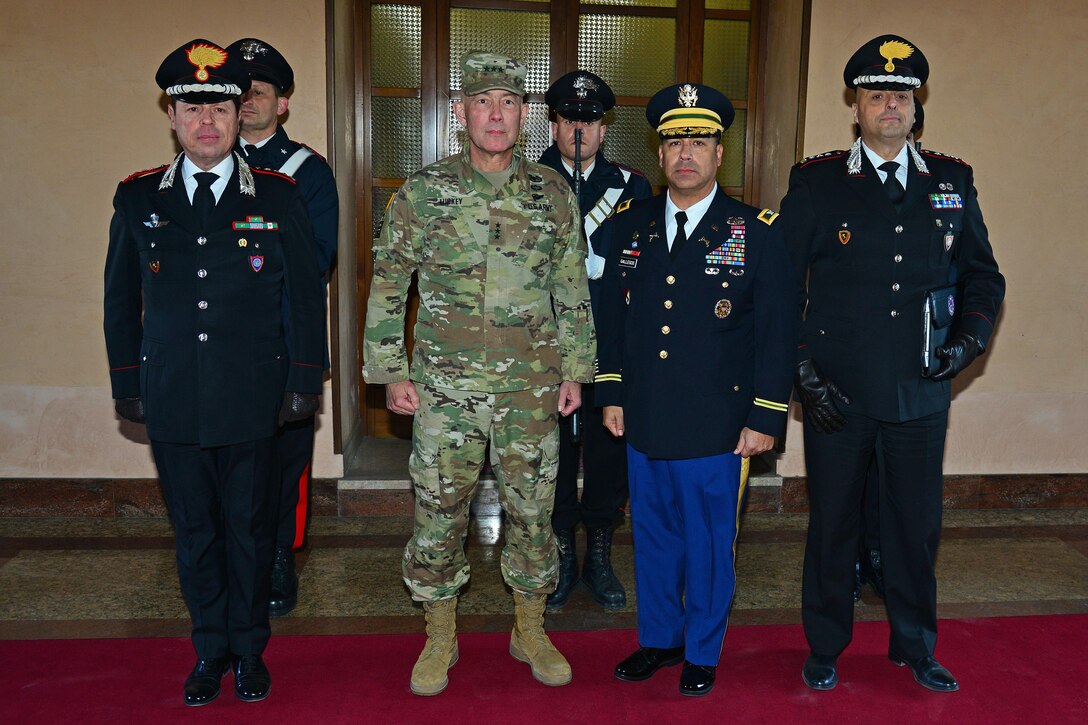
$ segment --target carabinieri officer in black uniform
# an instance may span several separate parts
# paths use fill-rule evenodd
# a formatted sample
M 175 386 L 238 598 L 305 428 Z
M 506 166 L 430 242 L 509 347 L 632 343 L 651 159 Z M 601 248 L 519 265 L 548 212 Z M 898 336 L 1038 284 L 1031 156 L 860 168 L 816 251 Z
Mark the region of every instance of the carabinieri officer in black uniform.
M 600 406 L 593 402 L 593 384 L 582 384 L 581 445 L 572 441 L 570 416 L 560 416 L 560 448 L 555 505 L 552 520 L 559 552 L 559 579 L 555 592 L 548 597 L 548 610 L 562 608 L 579 579 L 574 531 L 579 522 L 585 525 L 588 544 L 581 577 L 596 603 L 613 610 L 626 606 L 626 593 L 611 564 L 612 531 L 622 520 L 627 490 L 626 445 L 624 439 L 614 437 L 603 425 Z M 604 116 L 615 106 L 615 95 L 603 79 L 587 71 L 573 71 L 556 80 L 544 94 L 551 116 L 552 145 L 543 153 L 539 161 L 561 173 L 574 188 L 577 130 L 581 130 L 581 181 L 578 200 L 589 250 L 586 262 L 592 306 L 596 314 L 605 259 L 597 253 L 604 221 L 621 205 L 629 200 L 649 198 L 653 190 L 642 172 L 608 161 L 601 150 L 607 129 Z M 584 473 L 583 490 L 579 501 L 577 486 L 580 456 Z
M 906 140 L 915 119 L 914 93 L 929 77 L 926 57 L 912 42 L 888 34 L 866 43 L 848 60 L 843 76 L 848 88 L 857 90 L 852 116 L 861 134 L 850 150 L 824 153 L 795 165 L 782 209 L 785 237 L 794 264 L 803 315 L 797 361 L 797 390 L 805 413 L 804 440 L 811 512 L 803 573 L 802 617 L 811 653 L 801 672 L 808 687 L 826 691 L 838 682 L 837 657 L 851 640 L 853 616 L 852 593 L 862 491 L 874 448 L 880 458 L 879 527 L 885 594 L 891 630 L 888 656 L 898 665 L 909 665 L 918 684 L 940 693 L 958 690 L 958 682 L 933 658 L 937 634 L 935 560 L 942 523 L 942 464 L 952 378 L 968 366 L 988 345 L 1005 289 L 978 204 L 971 167 L 957 158 L 918 149 Z M 951 320 L 948 341 L 937 349 L 929 371 L 923 374 L 923 307 L 929 297 L 939 317 Z
M 227 46 L 227 51 L 239 61 L 251 79 L 251 88 L 242 96 L 240 132 L 236 148 L 251 166 L 273 169 L 296 180 L 310 219 L 323 288 L 337 252 L 338 196 L 332 171 L 324 159 L 309 147 L 290 139 L 278 119 L 288 111 L 289 100 L 286 94 L 294 84 L 293 70 L 285 58 L 270 44 L 255 38 L 243 38 Z M 277 617 L 289 614 L 297 604 L 298 579 L 295 572 L 295 552 L 303 547 L 310 513 L 312 465 L 316 417 L 285 423 L 277 433 L 277 453 L 281 488 L 277 509 L 276 543 L 269 603 L 269 616 Z M 324 368 L 330 367 L 326 347 Z
M 182 151 L 170 164 L 130 176 L 117 187 L 105 273 L 104 328 L 116 409 L 123 418 L 146 424 L 167 507 L 175 527 L 179 581 L 193 622 L 192 639 L 198 660 L 183 687 L 186 705 L 204 705 L 219 695 L 221 675 L 233 668 L 236 696 L 245 702 L 267 697 L 272 681 L 261 656 L 270 634 L 267 606 L 273 547 L 275 432 L 280 423 L 313 415 L 322 389 L 322 290 L 305 207 L 293 181 L 281 174 L 253 169 L 232 150 L 239 128 L 239 98 L 250 82 L 231 55 L 211 41 L 195 39 L 168 55 L 155 78 L 169 97 L 168 113 Z M 290 329 L 286 335 L 282 310 L 289 296 Z
M 712 690 L 735 588 L 734 553 L 749 457 L 770 450 L 786 426 L 796 330 L 796 286 L 775 213 L 732 200 L 714 181 L 722 159 L 721 135 L 734 119 L 734 108 L 723 94 L 705 85 L 686 84 L 667 87 L 651 98 L 646 117 L 660 137 L 659 158 L 669 183 L 668 193 L 622 207 L 606 224 L 601 246 L 607 260 L 599 303 L 596 402 L 604 406 L 604 422 L 615 435 L 627 434 L 638 609 L 639 650 L 616 666 L 615 677 L 629 681 L 645 680 L 659 668 L 685 661 L 679 687 L 683 695 L 704 695 Z

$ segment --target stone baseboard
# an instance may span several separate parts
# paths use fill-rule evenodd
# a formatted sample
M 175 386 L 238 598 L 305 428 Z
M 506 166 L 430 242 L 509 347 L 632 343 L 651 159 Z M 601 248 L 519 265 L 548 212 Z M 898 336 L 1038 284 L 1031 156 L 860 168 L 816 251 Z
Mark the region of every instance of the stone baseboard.
M 166 511 L 157 479 L 0 479 L 0 517 L 166 517 Z M 1022 474 L 997 476 L 947 476 L 944 483 L 944 504 L 948 509 L 977 509 L 1088 508 L 1088 474 Z M 361 516 L 412 515 L 413 497 L 409 481 L 401 479 L 374 480 L 314 479 L 313 484 L 313 516 Z M 746 511 L 765 513 L 802 513 L 808 511 L 806 478 L 753 477 L 748 490 Z M 493 480 L 484 480 L 476 501 L 483 506 L 498 505 Z

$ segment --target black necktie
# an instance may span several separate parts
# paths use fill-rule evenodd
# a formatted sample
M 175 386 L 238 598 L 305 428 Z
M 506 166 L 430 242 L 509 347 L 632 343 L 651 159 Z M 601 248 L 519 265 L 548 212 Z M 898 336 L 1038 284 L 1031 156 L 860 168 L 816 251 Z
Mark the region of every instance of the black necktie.
M 883 185 L 886 193 L 893 204 L 898 209 L 904 198 L 905 194 L 905 190 L 896 177 L 896 172 L 899 168 L 899 164 L 893 161 L 889 161 L 882 164 L 879 169 L 886 172 L 886 177 Z
M 687 217 L 685 211 L 678 211 L 675 216 L 677 224 L 677 228 L 670 251 L 670 259 L 675 260 L 680 249 L 687 240 L 685 228 Z
M 212 184 L 219 178 L 217 174 L 209 172 L 199 172 L 194 175 L 198 186 L 194 192 L 192 203 L 198 219 L 202 226 L 206 224 L 216 204 L 215 197 L 211 189 Z

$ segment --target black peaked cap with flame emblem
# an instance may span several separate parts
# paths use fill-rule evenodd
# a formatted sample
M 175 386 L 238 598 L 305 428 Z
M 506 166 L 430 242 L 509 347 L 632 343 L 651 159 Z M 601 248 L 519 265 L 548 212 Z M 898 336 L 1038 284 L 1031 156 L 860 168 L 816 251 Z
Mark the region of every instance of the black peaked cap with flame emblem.
M 250 88 L 250 79 L 238 61 L 226 50 L 213 42 L 199 38 L 186 43 L 168 55 L 163 61 L 156 74 L 156 82 L 170 98 L 193 104 L 213 104 L 239 97 Z
M 898 35 L 881 35 L 867 42 L 852 55 L 844 68 L 844 82 L 849 89 L 860 87 L 873 90 L 917 90 L 928 80 L 929 68 L 925 55 L 912 43 Z

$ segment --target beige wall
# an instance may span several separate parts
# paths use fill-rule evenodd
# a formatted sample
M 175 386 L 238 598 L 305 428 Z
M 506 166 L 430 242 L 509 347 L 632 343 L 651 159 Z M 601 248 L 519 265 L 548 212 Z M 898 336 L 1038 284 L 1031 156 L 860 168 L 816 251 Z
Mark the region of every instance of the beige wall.
M 0 126 L 6 173 L 0 176 L 0 341 L 0 477 L 153 477 L 154 469 L 140 429 L 121 425 L 112 412 L 101 326 L 101 277 L 113 193 L 118 180 L 135 170 L 159 165 L 173 156 L 173 142 L 152 75 L 166 53 L 195 36 L 225 43 L 247 34 L 274 42 L 295 66 L 297 85 L 287 129 L 322 152 L 326 149 L 325 3 L 321 0 L 271 0 L 220 4 L 215 21 L 198 20 L 191 4 L 126 0 L 101 3 L 7 1 L 0 36 L 5 75 L 0 91 Z M 847 146 L 853 139 L 840 70 L 851 51 L 879 32 L 898 32 L 922 46 L 933 68 L 926 98 L 925 146 L 962 156 L 973 165 L 992 241 L 1009 284 L 1006 306 L 985 363 L 956 385 L 946 460 L 948 473 L 1088 472 L 1088 385 L 1085 305 L 1079 294 L 1088 266 L 1080 239 L 1084 189 L 1082 122 L 1087 86 L 1077 58 L 1088 32 L 1088 13 L 1082 0 L 1051 0 L 1045 13 L 1023 11 L 1021 3 L 921 1 L 897 8 L 853 0 L 813 0 L 804 145 L 806 155 Z M 343 463 L 332 453 L 330 395 L 325 396 L 314 475 L 339 476 Z M 351 82 L 340 83 L 334 113 L 337 150 L 351 156 Z M 800 427 L 794 419 L 780 473 L 802 475 Z M 340 76 L 351 72 L 345 59 L 351 31 L 336 32 Z M 351 0 L 335 0 L 337 23 L 350 22 Z
M 848 147 L 853 140 L 850 111 L 841 75 L 845 61 L 856 48 L 879 33 L 895 32 L 914 42 L 926 53 L 932 73 L 922 94 L 925 104 L 923 146 L 960 156 L 973 166 L 979 198 L 997 258 L 1009 284 L 1004 308 L 985 361 L 955 383 L 945 468 L 947 473 L 1088 472 L 1088 317 L 1083 297 L 1088 261 L 1083 241 L 1085 193 L 1084 116 L 1088 108 L 1088 76 L 1077 69 L 1088 35 L 1088 5 L 1081 0 L 1050 0 L 1044 7 L 997 1 L 955 2 L 932 0 L 878 6 L 861 0 L 812 0 L 804 155 Z M 803 474 L 800 425 L 795 415 L 779 471 L 785 475 Z
M 286 129 L 324 154 L 326 143 L 325 0 L 269 0 L 198 5 L 166 1 L 125 0 L 97 3 L 64 0 L 6 1 L 0 31 L 0 55 L 5 69 L 0 91 L 0 124 L 5 172 L 0 178 L 0 338 L 5 349 L 0 357 L 0 477 L 154 477 L 154 469 L 141 428 L 122 426 L 113 414 L 102 332 L 102 271 L 116 183 L 131 172 L 168 162 L 176 151 L 154 74 L 164 55 L 195 36 L 225 44 L 244 36 L 258 36 L 274 44 L 292 62 L 297 78 Z M 324 395 L 314 472 L 318 476 L 339 476 L 342 463 L 333 453 L 329 394 Z

